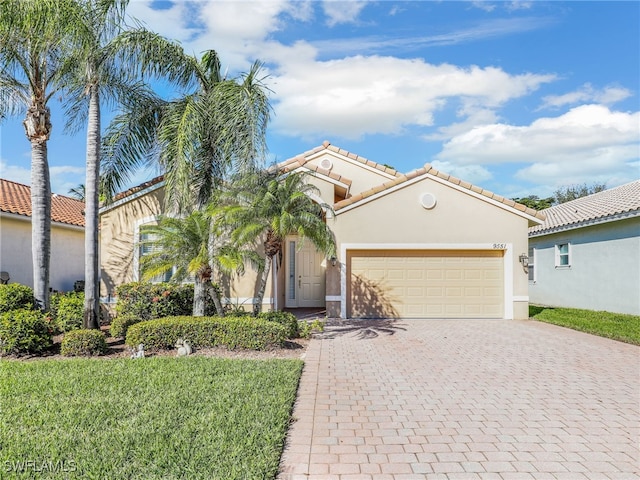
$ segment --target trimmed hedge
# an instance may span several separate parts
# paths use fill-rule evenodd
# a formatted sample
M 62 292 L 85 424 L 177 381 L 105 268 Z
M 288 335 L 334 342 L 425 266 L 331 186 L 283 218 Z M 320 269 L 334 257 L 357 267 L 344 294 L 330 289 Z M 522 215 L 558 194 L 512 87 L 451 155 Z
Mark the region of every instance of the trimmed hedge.
M 142 342 L 146 350 L 174 348 L 176 341 L 180 338 L 186 340 L 194 347 L 205 347 L 224 346 L 230 349 L 242 349 L 265 350 L 277 347 L 283 346 L 287 338 L 287 331 L 285 327 L 275 322 L 258 319 L 250 316 L 240 317 L 171 317 L 141 322 L 129 327 L 126 338 L 126 344 L 130 346 L 136 346 Z
M 61 354 L 64 356 L 86 356 L 101 355 L 106 353 L 108 347 L 103 333 L 99 330 L 91 329 L 78 329 L 67 332 L 64 336 L 61 343 Z
M 39 353 L 49 348 L 53 343 L 52 334 L 52 330 L 49 325 L 48 318 L 42 312 L 33 310 L 24 309 L 20 310 L 13 310 L 0 315 L 0 354 L 18 354 L 16 355 Z
M 32 310 L 34 307 L 34 297 L 33 290 L 28 286 L 16 283 L 11 284 L 0 284 L 0 313 L 9 312 L 7 311 L 25 309 Z
M 111 322 L 110 327 L 110 335 L 113 337 L 126 337 L 127 332 L 129 327 L 142 321 L 141 318 L 128 314 L 116 316 Z
M 63 333 L 73 330 L 81 329 L 83 324 L 84 306 L 84 293 L 75 293 L 70 293 L 64 294 L 59 297 L 56 313 L 55 323 L 58 330 Z
M 287 332 L 287 338 L 291 339 L 299 337 L 300 333 L 297 319 L 293 313 L 281 311 L 270 311 L 266 312 L 262 312 L 258 314 L 257 318 L 278 323 L 284 326 Z

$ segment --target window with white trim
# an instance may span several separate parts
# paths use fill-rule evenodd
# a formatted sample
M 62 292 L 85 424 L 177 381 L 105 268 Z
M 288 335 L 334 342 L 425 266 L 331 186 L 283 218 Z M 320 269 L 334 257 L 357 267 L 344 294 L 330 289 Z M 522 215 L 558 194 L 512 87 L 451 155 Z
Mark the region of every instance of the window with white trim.
M 154 240 L 154 234 L 141 231 L 139 237 L 139 259 L 146 255 L 151 253 L 158 248 L 151 243 L 147 243 Z M 166 282 L 170 281 L 173 274 L 174 267 L 163 274 L 152 278 L 150 283 L 155 283 Z M 140 269 L 139 274 L 139 278 L 142 279 L 142 272 Z
M 571 267 L 571 245 L 568 243 L 560 243 L 555 245 L 555 267 Z
M 530 246 L 528 253 L 529 260 L 528 263 L 528 279 L 530 283 L 536 283 L 536 277 L 535 273 L 536 273 L 535 267 L 536 255 L 536 249 Z

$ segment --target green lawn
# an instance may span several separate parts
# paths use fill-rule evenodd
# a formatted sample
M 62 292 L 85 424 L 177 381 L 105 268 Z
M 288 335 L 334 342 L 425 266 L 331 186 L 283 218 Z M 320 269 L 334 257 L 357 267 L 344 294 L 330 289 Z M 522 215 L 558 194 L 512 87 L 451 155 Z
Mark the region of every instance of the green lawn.
M 0 360 L 0 478 L 174 479 L 275 479 L 303 362 L 296 360 L 236 360 L 195 357 L 177 359 L 172 357 L 157 357 L 138 360 L 122 359 L 114 360 L 80 359 L 58 361 L 44 360 L 27 362 Z
M 640 345 L 640 316 L 629 315 L 598 311 L 564 308 L 557 308 L 529 306 L 529 316 L 537 320 L 621 341 L 633 344 Z

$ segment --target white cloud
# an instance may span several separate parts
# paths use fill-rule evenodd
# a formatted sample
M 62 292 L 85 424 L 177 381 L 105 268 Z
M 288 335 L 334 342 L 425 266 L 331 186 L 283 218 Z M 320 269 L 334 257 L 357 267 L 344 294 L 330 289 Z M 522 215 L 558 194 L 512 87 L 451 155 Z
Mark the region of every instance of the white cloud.
M 472 5 L 477 8 L 483 10 L 487 12 L 491 12 L 496 9 L 496 5 L 485 0 L 478 0 L 472 2 Z
M 86 171 L 84 167 L 68 166 L 54 166 L 50 168 L 51 188 L 52 192 L 58 193 L 63 195 L 67 195 L 69 190 L 85 183 Z
M 0 178 L 1 178 L 30 186 L 31 178 L 31 173 L 30 168 L 26 168 L 22 166 L 8 164 L 5 160 L 0 160 Z
M 274 74 L 272 89 L 276 92 L 274 127 L 279 133 L 301 137 L 324 135 L 355 139 L 367 134 L 398 134 L 408 125 L 433 126 L 435 113 L 444 107 L 449 98 L 463 98 L 464 109 L 474 112 L 495 108 L 510 100 L 527 94 L 555 78 L 551 75 L 511 75 L 495 67 L 482 68 L 475 66 L 464 68 L 451 65 L 431 65 L 420 59 L 401 59 L 392 57 L 358 56 L 322 62 L 311 59 L 312 50 L 308 50 L 306 57 L 292 56 Z
M 325 14 L 328 18 L 326 24 L 331 27 L 339 24 L 355 22 L 359 14 L 366 5 L 367 1 L 359 0 L 342 1 L 328 0 L 323 1 L 323 7 Z
M 594 88 L 591 84 L 587 83 L 577 90 L 561 95 L 552 95 L 543 97 L 543 104 L 538 110 L 546 108 L 557 108 L 569 105 L 574 105 L 580 103 L 594 103 L 607 105 L 611 105 L 632 96 L 632 92 L 625 88 L 611 85 L 599 90 Z
M 70 188 L 76 187 L 85 181 L 85 171 L 84 167 L 68 166 L 55 166 L 49 168 L 50 172 L 51 188 L 52 192 L 64 195 L 67 195 Z M 31 186 L 31 169 L 23 166 L 10 164 L 3 160 L 0 160 L 0 177 L 4 179 Z
M 450 139 L 454 137 L 465 133 L 477 126 L 491 124 L 498 121 L 498 117 L 494 110 L 482 108 L 463 108 L 459 110 L 457 117 L 463 118 L 463 121 L 445 126 L 439 127 L 435 133 L 426 135 L 422 138 L 429 141 L 441 141 Z
M 437 160 L 458 165 L 486 165 L 507 163 L 528 164 L 517 173 L 518 178 L 541 184 L 555 181 L 559 184 L 590 182 L 597 180 L 605 180 L 613 175 L 633 175 L 633 166 L 640 156 L 640 112 L 632 113 L 612 111 L 604 105 L 583 105 L 557 117 L 540 118 L 527 126 L 516 126 L 504 124 L 495 124 L 480 126 L 453 138 L 444 144 L 443 150 L 436 156 Z M 639 173 L 636 168 L 635 177 Z

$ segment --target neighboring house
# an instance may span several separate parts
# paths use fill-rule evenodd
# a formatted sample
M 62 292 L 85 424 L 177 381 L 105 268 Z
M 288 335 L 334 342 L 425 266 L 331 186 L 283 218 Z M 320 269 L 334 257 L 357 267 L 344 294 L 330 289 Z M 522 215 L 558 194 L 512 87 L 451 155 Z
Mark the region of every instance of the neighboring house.
M 547 221 L 529 229 L 529 256 L 530 298 L 532 303 L 548 306 L 579 308 L 640 315 L 640 179 L 627 184 L 552 207 L 543 211 Z
M 313 174 L 308 180 L 319 188 L 319 199 L 334 206 L 336 216 L 326 219 L 337 240 L 337 257 L 328 259 L 316 251 L 311 242 L 292 236 L 286 239 L 282 258 L 274 260 L 272 280 L 267 288 L 263 308 L 325 308 L 329 317 L 356 318 L 385 317 L 421 318 L 528 318 L 528 277 L 519 259 L 527 252 L 527 228 L 542 223 L 543 214 L 426 166 L 405 175 L 326 143 L 278 165 L 286 171 L 305 171 Z M 112 294 L 117 284 L 139 279 L 140 225 L 155 221 L 162 208 L 165 184 L 159 177 L 146 184 L 119 195 L 115 203 L 101 210 L 101 247 L 103 295 Z M 221 282 L 227 303 L 250 306 L 254 300 L 255 272 L 249 271 L 242 277 Z
M 10 283 L 19 283 L 33 287 L 33 279 L 31 229 L 31 194 L 29 186 L 6 180 L 0 178 L 0 270 L 8 275 Z M 57 291 L 73 291 L 75 281 L 84 280 L 84 202 L 69 197 L 53 194 L 51 201 L 51 246 L 50 269 L 50 288 Z

